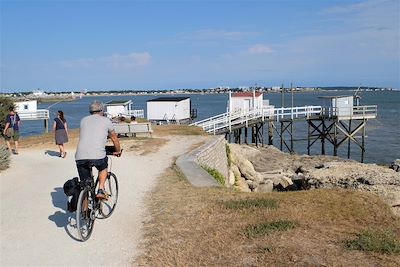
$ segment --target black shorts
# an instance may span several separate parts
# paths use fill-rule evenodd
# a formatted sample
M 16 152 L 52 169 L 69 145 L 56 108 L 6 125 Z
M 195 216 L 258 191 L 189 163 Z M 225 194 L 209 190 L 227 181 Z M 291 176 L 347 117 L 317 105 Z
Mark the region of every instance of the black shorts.
M 102 159 L 88 160 L 76 160 L 77 169 L 79 174 L 80 180 L 83 182 L 91 182 L 92 180 L 90 176 L 90 170 L 91 166 L 94 166 L 99 172 L 103 170 L 108 168 L 108 157 L 106 157 Z

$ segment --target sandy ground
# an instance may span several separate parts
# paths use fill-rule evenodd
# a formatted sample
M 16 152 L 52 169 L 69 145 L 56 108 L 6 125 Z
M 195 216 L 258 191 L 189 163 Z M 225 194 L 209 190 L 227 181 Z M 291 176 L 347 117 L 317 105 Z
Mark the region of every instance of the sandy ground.
M 147 193 L 152 190 L 157 178 L 170 166 L 176 156 L 183 154 L 192 146 L 206 137 L 197 136 L 173 137 L 168 137 L 169 141 L 156 152 L 140 156 L 138 152 L 127 152 L 120 158 L 112 158 L 112 170 L 117 175 L 119 182 L 119 199 L 115 212 L 110 218 L 103 220 L 96 220 L 91 238 L 85 242 L 77 241 L 74 213 L 66 211 L 66 199 L 62 187 L 65 181 L 77 175 L 74 159 L 74 150 L 69 148 L 66 160 L 59 157 L 55 146 L 22 149 L 19 155 L 12 156 L 12 163 L 9 169 L 0 173 L 1 239 L 0 266 L 21 266 L 25 265 L 36 266 L 130 266 L 139 252 L 138 246 L 142 233 L 141 229 L 145 214 L 144 200 Z

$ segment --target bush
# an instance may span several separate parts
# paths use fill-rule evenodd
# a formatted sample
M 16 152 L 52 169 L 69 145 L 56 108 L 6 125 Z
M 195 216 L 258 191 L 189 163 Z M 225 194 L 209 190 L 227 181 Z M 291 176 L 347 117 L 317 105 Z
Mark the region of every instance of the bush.
M 5 120 L 6 116 L 9 112 L 9 108 L 14 106 L 14 104 L 13 100 L 9 97 L 0 96 L 0 127 L 1 133 L 2 133 L 5 126 Z
M 10 161 L 9 157 L 9 153 L 5 144 L 0 144 L 0 171 L 3 170 L 7 169 L 9 166 Z
M 211 176 L 213 176 L 216 181 L 220 184 L 224 186 L 225 184 L 225 179 L 222 174 L 217 171 L 217 170 L 206 166 L 202 166 L 202 168 L 208 172 Z

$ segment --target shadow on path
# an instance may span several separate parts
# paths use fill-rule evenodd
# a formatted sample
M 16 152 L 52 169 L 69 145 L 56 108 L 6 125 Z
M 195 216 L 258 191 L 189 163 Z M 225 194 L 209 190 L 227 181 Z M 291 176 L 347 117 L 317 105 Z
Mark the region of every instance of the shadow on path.
M 46 156 L 47 155 L 54 157 L 59 157 L 60 155 L 61 154 L 57 151 L 47 150 L 44 152 Z
M 79 241 L 79 239 L 72 234 L 71 231 L 76 231 L 75 213 L 70 213 L 67 209 L 67 204 L 68 198 L 64 193 L 63 188 L 59 187 L 53 189 L 56 191 L 51 192 L 52 202 L 54 207 L 62 210 L 63 211 L 58 210 L 47 218 L 55 223 L 57 227 L 61 228 L 63 227 L 68 235 L 74 240 Z

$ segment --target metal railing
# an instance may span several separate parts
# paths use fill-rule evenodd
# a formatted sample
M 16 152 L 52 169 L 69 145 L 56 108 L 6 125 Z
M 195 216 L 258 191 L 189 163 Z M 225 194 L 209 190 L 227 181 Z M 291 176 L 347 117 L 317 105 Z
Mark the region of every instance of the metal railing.
M 49 110 L 45 109 L 38 109 L 40 110 L 32 111 L 22 111 L 18 112 L 18 116 L 19 116 L 21 120 L 36 120 L 45 119 L 49 119 Z

